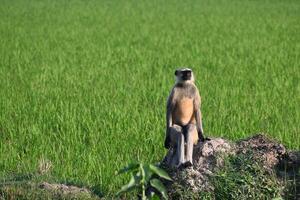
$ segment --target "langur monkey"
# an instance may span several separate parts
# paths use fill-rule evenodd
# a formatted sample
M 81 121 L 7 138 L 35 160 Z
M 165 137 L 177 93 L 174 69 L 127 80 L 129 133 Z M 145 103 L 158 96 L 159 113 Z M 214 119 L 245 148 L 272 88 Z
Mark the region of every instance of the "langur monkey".
M 171 165 L 179 167 L 183 166 L 185 167 L 192 166 L 193 145 L 197 144 L 198 140 L 204 141 L 203 132 L 201 111 L 200 110 L 201 102 L 201 98 L 198 90 L 194 82 L 194 76 L 192 70 L 188 68 L 181 69 L 177 69 L 175 72 L 176 80 L 174 87 L 172 89 L 167 101 L 166 126 L 166 135 L 164 147 L 168 149 L 171 147 L 173 148 L 173 153 L 171 163 Z

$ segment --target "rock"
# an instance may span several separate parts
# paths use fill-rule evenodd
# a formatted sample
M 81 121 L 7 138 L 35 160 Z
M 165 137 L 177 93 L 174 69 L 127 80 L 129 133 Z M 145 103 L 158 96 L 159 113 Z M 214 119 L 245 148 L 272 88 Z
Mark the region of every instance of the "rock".
M 234 148 L 234 144 L 232 144 L 228 141 L 221 138 L 215 138 L 210 140 L 203 143 L 199 143 L 194 147 L 194 151 L 193 158 L 195 164 L 195 168 L 199 170 L 207 169 L 208 170 L 213 170 L 214 167 L 222 165 L 222 155 L 226 155 L 230 154 L 235 153 Z
M 246 154 L 244 153 L 252 154 L 255 160 L 259 159 L 263 161 L 264 165 L 263 167 L 269 170 L 271 170 L 274 166 L 278 164 L 283 157 L 285 155 L 286 151 L 285 147 L 281 144 L 273 140 L 272 140 L 261 134 L 259 134 L 244 140 L 239 141 L 237 144 L 237 153 L 241 153 Z
M 208 140 L 203 143 L 199 143 L 194 146 L 193 157 L 193 163 L 194 163 L 193 167 L 188 168 L 181 170 L 175 169 L 175 174 L 173 170 L 173 179 L 179 182 L 183 185 L 189 187 L 193 192 L 197 192 L 205 189 L 206 190 L 210 188 L 208 177 L 212 172 L 216 166 L 221 167 L 223 163 L 223 155 L 235 154 L 235 145 L 224 139 L 220 138 L 214 138 L 209 140 Z M 162 165 L 172 168 L 170 164 L 173 149 L 170 149 L 166 156 L 162 161 Z
M 80 194 L 84 194 L 91 195 L 91 193 L 88 189 L 84 188 L 82 188 L 75 186 L 62 184 L 52 183 L 44 182 L 40 184 L 40 188 L 53 192 L 58 192 L 62 194 L 71 194 L 75 195 Z
M 196 192 L 204 191 L 209 192 L 214 190 L 214 186 L 210 182 L 210 178 L 216 170 L 221 168 L 224 164 L 224 158 L 230 155 L 249 155 L 254 162 L 262 163 L 262 167 L 271 173 L 281 168 L 285 168 L 286 171 L 288 166 L 293 167 L 292 172 L 299 170 L 300 162 L 300 152 L 288 152 L 283 145 L 274 140 L 268 138 L 262 134 L 257 135 L 244 139 L 235 143 L 229 141 L 222 138 L 213 138 L 204 142 L 199 143 L 194 146 L 193 159 L 193 166 L 188 168 L 180 169 L 174 168 L 170 166 L 170 162 L 173 149 L 170 149 L 161 163 L 161 167 L 165 168 L 171 176 L 176 184 L 180 184 L 184 188 L 189 188 L 191 191 Z M 172 188 L 171 184 L 167 184 L 168 189 Z

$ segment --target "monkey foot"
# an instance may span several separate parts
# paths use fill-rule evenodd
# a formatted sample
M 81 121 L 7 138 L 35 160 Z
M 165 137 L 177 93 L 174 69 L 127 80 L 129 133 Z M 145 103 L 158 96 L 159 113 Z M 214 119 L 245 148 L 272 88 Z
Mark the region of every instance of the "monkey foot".
M 181 169 L 179 170 L 187 168 L 194 166 L 193 165 L 190 161 L 186 161 L 188 162 L 185 162 L 179 165 L 178 169 Z

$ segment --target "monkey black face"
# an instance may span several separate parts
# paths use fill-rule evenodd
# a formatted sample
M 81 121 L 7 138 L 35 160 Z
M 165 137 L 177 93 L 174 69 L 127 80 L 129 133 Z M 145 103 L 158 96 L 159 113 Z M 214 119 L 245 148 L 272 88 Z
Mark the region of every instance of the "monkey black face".
M 180 80 L 184 81 L 191 80 L 192 78 L 192 70 L 187 68 L 183 69 L 177 69 L 175 72 L 175 76 L 179 78 Z

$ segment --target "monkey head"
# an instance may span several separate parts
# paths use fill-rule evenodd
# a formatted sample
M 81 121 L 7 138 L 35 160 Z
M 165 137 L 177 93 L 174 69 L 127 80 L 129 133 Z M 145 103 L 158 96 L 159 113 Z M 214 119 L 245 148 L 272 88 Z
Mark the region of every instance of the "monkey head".
M 181 69 L 177 69 L 175 72 L 176 79 L 176 83 L 189 82 L 189 81 L 194 82 L 194 78 L 193 71 L 189 68 L 179 68 Z

